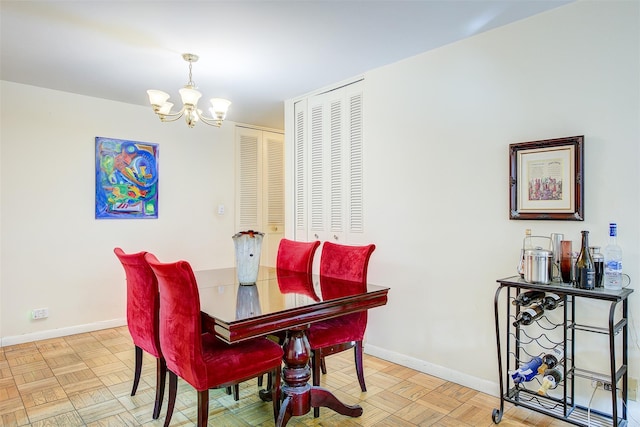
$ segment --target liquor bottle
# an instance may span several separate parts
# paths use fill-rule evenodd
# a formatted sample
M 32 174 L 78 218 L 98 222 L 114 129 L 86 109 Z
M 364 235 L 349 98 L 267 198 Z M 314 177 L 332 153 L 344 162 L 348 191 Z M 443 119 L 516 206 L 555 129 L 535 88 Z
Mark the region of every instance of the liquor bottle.
M 536 303 L 541 302 L 545 296 L 545 292 L 541 291 L 527 291 L 519 294 L 512 302 L 513 305 L 519 305 L 524 307 Z
M 554 293 L 546 293 L 542 301 L 542 305 L 545 310 L 552 310 L 562 305 L 563 300 L 560 296 Z
M 555 367 L 559 364 L 559 360 L 563 360 L 563 351 L 562 347 L 556 348 L 551 349 L 549 353 L 542 355 L 542 363 L 538 370 L 538 374 L 543 374 L 547 369 L 551 369 Z
M 520 260 L 518 267 L 518 272 L 521 278 L 524 278 L 524 265 L 525 259 L 524 254 L 527 249 L 532 249 L 533 247 L 531 237 L 531 229 L 525 229 L 525 237 L 523 241 L 523 245 L 521 249 Z
M 578 288 L 590 290 L 595 288 L 595 266 L 589 250 L 588 237 L 589 232 L 585 230 L 581 231 L 582 237 L 582 243 L 580 252 L 576 262 L 577 276 L 576 284 Z
M 510 374 L 515 384 L 518 384 L 522 382 L 529 381 L 535 377 L 538 373 L 538 369 L 542 363 L 542 358 L 538 356 L 532 358 L 529 362 L 519 367 L 517 370 L 510 372 Z
M 619 290 L 622 288 L 622 249 L 617 244 L 617 223 L 609 223 L 609 242 L 604 251 L 604 289 Z
M 544 312 L 542 305 L 538 304 L 534 304 L 524 309 L 517 315 L 516 319 L 513 323 L 513 326 L 516 327 L 520 324 L 525 325 L 530 325 L 534 321 L 541 317 Z
M 560 366 L 556 368 L 552 369 L 547 369 L 544 373 L 542 383 L 540 387 L 537 391 L 538 395 L 547 395 L 547 391 L 550 389 L 555 389 L 563 377 L 562 370 Z
M 590 251 L 594 262 L 596 275 L 595 276 L 596 280 L 595 287 L 598 288 L 603 288 L 604 260 L 604 256 L 600 252 L 600 246 L 590 246 Z

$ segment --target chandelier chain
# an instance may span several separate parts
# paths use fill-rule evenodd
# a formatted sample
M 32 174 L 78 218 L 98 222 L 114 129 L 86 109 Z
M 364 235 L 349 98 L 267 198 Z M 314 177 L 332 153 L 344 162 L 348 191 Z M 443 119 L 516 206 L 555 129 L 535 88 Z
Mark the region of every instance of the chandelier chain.
M 192 61 L 189 61 L 189 80 L 187 84 L 191 86 L 195 87 L 195 85 L 193 81 L 192 80 Z

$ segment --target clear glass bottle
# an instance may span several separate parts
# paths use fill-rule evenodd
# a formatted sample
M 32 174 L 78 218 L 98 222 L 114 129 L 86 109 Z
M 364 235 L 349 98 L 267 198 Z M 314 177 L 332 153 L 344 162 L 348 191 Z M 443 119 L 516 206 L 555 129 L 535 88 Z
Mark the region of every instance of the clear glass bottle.
M 562 367 L 558 365 L 558 368 L 551 369 L 547 369 L 544 373 L 542 382 L 540 387 L 537 391 L 538 395 L 546 395 L 549 389 L 555 389 L 560 382 L 561 382 L 563 378 Z
M 595 267 L 595 281 L 596 279 L 595 287 L 599 288 L 603 287 L 604 261 L 604 256 L 600 252 L 600 246 L 590 246 L 589 248 Z
M 578 288 L 590 290 L 595 288 L 595 266 L 589 250 L 588 237 L 589 232 L 585 230 L 581 231 L 582 237 L 582 243 L 580 253 L 576 262 L 576 270 L 577 274 L 576 281 L 576 285 Z
M 617 223 L 609 223 L 609 243 L 604 249 L 604 289 L 617 290 L 622 289 L 622 249 L 617 244 Z
M 521 278 L 524 278 L 524 274 L 525 250 L 533 248 L 531 237 L 531 229 L 525 229 L 525 236 L 523 240 L 523 245 L 521 249 L 520 260 L 518 267 L 518 272 Z

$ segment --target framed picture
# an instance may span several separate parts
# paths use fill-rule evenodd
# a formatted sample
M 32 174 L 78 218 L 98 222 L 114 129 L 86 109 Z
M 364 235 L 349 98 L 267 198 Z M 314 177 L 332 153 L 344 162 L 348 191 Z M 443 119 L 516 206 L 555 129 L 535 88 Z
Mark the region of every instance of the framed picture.
M 95 150 L 95 219 L 115 219 L 158 218 L 158 144 L 99 137 L 95 137 Z
M 567 220 L 584 221 L 584 191 L 583 182 L 584 136 L 574 136 L 562 138 L 509 144 L 509 155 L 510 169 L 509 173 L 510 219 L 519 220 Z

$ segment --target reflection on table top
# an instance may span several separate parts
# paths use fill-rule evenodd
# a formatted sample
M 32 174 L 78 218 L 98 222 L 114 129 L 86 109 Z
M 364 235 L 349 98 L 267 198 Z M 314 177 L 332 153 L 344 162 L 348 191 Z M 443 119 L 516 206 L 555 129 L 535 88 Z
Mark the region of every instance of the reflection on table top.
M 386 296 L 388 288 L 376 285 L 332 280 L 320 276 L 261 267 L 255 285 L 239 285 L 235 268 L 195 271 L 200 297 L 201 310 L 211 317 L 210 321 L 215 323 L 215 332 L 224 339 L 231 342 L 310 323 L 321 320 L 386 304 Z M 339 288 L 341 293 L 337 296 L 328 287 Z

